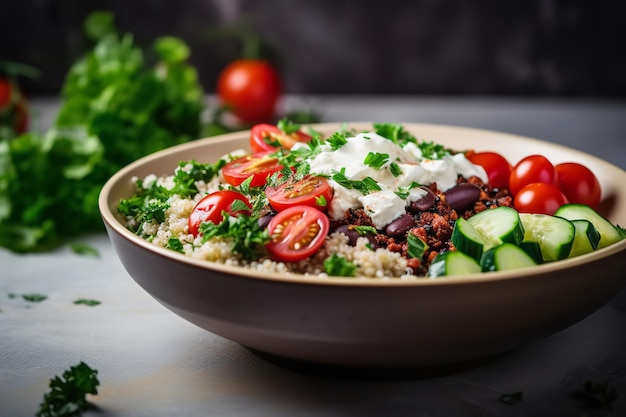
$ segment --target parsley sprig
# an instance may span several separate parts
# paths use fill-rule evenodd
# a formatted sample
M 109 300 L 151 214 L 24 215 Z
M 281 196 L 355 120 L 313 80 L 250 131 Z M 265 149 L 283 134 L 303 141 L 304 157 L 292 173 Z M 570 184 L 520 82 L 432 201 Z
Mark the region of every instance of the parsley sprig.
M 72 417 L 81 415 L 83 411 L 86 411 L 91 405 L 86 398 L 86 394 L 96 395 L 99 382 L 97 375 L 98 371 L 81 361 L 78 365 L 72 366 L 67 370 L 63 372 L 62 377 L 56 376 L 51 379 L 49 384 L 50 392 L 45 394 L 39 410 L 36 414 L 37 417 Z
M 232 242 L 231 248 L 232 252 L 240 255 L 246 260 L 257 259 L 264 250 L 264 246 L 270 239 L 268 231 L 260 227 L 256 217 L 240 214 L 237 216 L 231 216 L 227 212 L 223 212 L 224 220 L 218 224 L 209 221 L 201 224 L 199 230 L 203 237 L 203 243 L 217 236 L 225 238 Z

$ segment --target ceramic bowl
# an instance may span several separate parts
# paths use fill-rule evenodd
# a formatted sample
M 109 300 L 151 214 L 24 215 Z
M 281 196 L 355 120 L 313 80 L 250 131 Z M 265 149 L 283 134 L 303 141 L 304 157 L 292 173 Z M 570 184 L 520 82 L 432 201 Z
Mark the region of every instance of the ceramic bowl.
M 194 159 L 203 162 L 214 162 L 228 151 L 248 147 L 249 132 L 237 132 L 176 146 L 140 159 L 117 172 L 102 189 L 99 205 L 110 240 L 123 265 L 133 279 L 156 300 L 181 317 L 210 332 L 272 357 L 335 366 L 388 369 L 435 366 L 479 359 L 518 348 L 559 331 L 586 317 L 615 296 L 626 284 L 625 266 L 626 240 L 590 254 L 566 260 L 508 272 L 497 272 L 438 279 L 390 280 L 347 278 L 324 278 L 263 273 L 192 259 L 174 251 L 155 246 L 128 231 L 116 213 L 118 200 L 132 196 L 131 177 L 171 174 L 180 161 Z M 569 161 L 583 162 L 597 175 L 604 190 L 600 211 L 615 223 L 626 226 L 626 171 L 582 152 L 535 139 L 498 132 L 440 125 L 404 124 L 405 128 L 420 139 L 437 142 L 455 149 L 496 150 L 514 163 L 530 153 L 543 154 L 555 163 Z M 318 124 L 314 129 L 327 134 L 339 130 L 340 124 Z M 348 124 L 359 130 L 371 129 L 371 123 Z

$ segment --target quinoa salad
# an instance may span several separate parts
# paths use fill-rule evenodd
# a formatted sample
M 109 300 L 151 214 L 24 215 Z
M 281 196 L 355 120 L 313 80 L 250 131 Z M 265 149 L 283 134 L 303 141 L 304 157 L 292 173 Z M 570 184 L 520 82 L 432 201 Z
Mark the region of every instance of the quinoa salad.
M 184 161 L 169 175 L 134 178 L 135 195 L 119 202 L 118 210 L 124 217 L 128 229 L 155 245 L 176 251 L 192 258 L 273 273 L 393 279 L 415 279 L 442 275 L 440 267 L 434 268 L 446 254 L 455 253 L 461 244 L 474 259 L 466 269 L 470 272 L 480 272 L 480 259 L 495 239 L 482 238 L 478 252 L 473 251 L 474 235 L 482 235 L 480 222 L 469 223 L 481 212 L 496 212 L 516 229 L 501 236 L 500 244 L 515 239 L 517 244 L 528 240 L 534 218 L 523 220 L 513 208 L 513 198 L 507 186 L 489 183 L 489 175 L 483 166 L 471 162 L 466 151 L 448 149 L 442 145 L 416 138 L 399 124 L 387 123 L 373 124 L 370 131 L 355 131 L 346 127 L 326 137 L 312 130 L 305 131 L 299 126 L 283 120 L 276 125 L 256 125 L 250 132 L 250 150 L 237 150 L 223 156 L 216 162 Z M 533 264 L 542 262 L 540 247 L 538 259 L 535 253 Z

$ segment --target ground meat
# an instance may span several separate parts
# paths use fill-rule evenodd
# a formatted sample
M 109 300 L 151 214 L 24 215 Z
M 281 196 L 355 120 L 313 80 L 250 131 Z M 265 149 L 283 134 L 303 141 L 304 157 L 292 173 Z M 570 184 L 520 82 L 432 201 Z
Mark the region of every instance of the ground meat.
M 436 196 L 435 202 L 431 208 L 425 211 L 408 211 L 413 216 L 416 225 L 407 232 L 412 234 L 425 242 L 428 247 L 420 259 L 412 258 L 408 255 L 408 243 L 407 238 L 391 237 L 385 234 L 383 230 L 379 230 L 375 237 L 376 246 L 401 254 L 408 261 L 407 265 L 415 275 L 422 276 L 427 273 L 428 267 L 439 253 L 456 250 L 451 240 L 455 222 L 460 217 L 467 218 L 479 212 L 501 206 L 512 207 L 513 201 L 508 190 L 492 188 L 477 177 L 471 177 L 467 179 L 459 177 L 457 183 L 470 183 L 478 186 L 481 190 L 478 201 L 476 201 L 472 208 L 462 213 L 458 213 L 447 204 L 436 184 L 432 184 L 428 187 Z M 333 223 L 332 228 L 333 230 L 342 225 L 374 226 L 372 221 L 364 210 L 358 209 L 349 212 L 343 220 Z

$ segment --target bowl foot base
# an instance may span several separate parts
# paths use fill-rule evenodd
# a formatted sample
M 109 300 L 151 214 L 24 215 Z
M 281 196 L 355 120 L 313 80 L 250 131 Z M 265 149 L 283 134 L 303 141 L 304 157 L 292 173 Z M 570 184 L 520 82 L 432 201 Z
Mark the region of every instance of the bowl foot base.
M 508 352 L 481 358 L 446 364 L 423 366 L 381 367 L 367 367 L 327 364 L 284 357 L 261 351 L 244 346 L 249 351 L 261 359 L 278 366 L 298 372 L 319 376 L 343 379 L 384 381 L 403 380 L 413 380 L 435 378 L 468 371 L 491 363 L 508 354 Z

